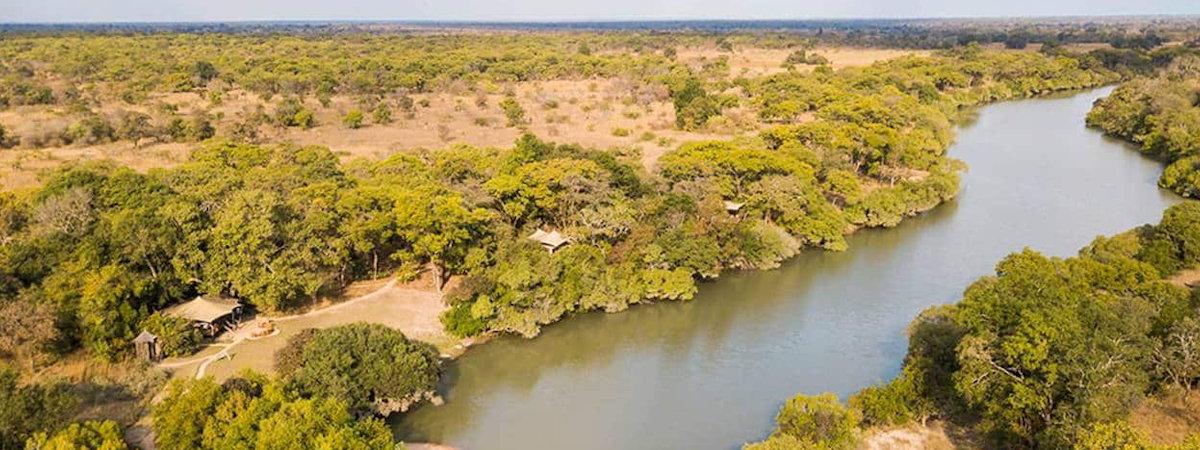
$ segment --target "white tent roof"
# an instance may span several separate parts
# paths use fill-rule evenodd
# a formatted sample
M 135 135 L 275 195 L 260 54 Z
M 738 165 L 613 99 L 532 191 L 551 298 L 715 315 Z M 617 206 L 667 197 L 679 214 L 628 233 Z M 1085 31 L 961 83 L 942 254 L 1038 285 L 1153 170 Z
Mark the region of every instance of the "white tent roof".
M 190 301 L 167 308 L 163 313 L 168 316 L 184 318 L 190 320 L 202 322 L 212 322 L 224 316 L 232 313 L 236 308 L 240 306 L 238 300 L 224 297 L 208 298 L 201 296 Z
M 543 245 L 555 248 L 559 247 L 569 242 L 569 239 L 563 236 L 557 231 L 546 232 L 540 229 L 538 229 L 527 238 L 538 242 Z

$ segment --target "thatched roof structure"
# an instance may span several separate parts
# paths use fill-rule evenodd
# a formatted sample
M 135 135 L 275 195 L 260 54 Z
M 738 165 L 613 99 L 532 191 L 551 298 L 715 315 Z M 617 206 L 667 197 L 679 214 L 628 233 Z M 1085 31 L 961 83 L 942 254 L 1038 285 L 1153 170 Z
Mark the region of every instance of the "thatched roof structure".
M 144 343 L 154 343 L 158 338 L 157 336 L 147 331 L 143 330 L 133 341 L 135 344 Z
M 538 243 L 551 252 L 556 250 L 569 243 L 570 239 L 564 236 L 557 231 L 547 232 L 541 229 L 538 229 L 527 238 Z
M 233 313 L 241 306 L 237 299 L 222 297 L 215 297 L 211 298 L 200 296 L 190 301 L 173 306 L 164 310 L 162 314 L 172 317 L 178 317 L 198 322 L 210 323 Z

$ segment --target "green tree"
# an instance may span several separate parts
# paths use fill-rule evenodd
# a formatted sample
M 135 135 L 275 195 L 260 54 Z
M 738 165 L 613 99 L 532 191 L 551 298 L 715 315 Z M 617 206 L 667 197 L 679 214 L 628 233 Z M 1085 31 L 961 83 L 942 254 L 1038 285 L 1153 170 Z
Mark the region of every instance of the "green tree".
M 857 411 L 844 407 L 834 394 L 827 393 L 815 396 L 798 395 L 788 400 L 781 409 L 776 418 L 778 428 L 773 435 L 784 435 L 794 437 L 799 441 L 833 449 L 843 449 L 852 448 L 857 442 L 859 434 L 859 424 L 861 417 Z
M 311 397 L 333 398 L 345 402 L 355 411 L 364 412 L 378 407 L 388 413 L 393 405 L 419 401 L 427 393 L 435 389 L 439 374 L 437 352 L 432 346 L 406 338 L 401 332 L 381 325 L 360 323 L 319 330 L 289 341 L 288 348 L 280 352 L 285 358 L 276 362 L 281 376 L 300 392 Z
M 491 214 L 485 210 L 468 206 L 460 195 L 432 186 L 423 186 L 418 188 L 400 191 L 395 198 L 395 220 L 397 236 L 409 245 L 403 255 L 419 261 L 427 261 L 433 265 L 439 291 L 453 269 L 457 269 L 464 261 L 470 248 L 481 241 L 487 231 L 486 226 Z
M 131 447 L 124 441 L 120 425 L 113 421 L 87 421 L 73 423 L 51 435 L 44 432 L 39 433 L 26 442 L 25 448 L 29 450 L 75 450 L 79 449 L 100 450 L 125 450 Z

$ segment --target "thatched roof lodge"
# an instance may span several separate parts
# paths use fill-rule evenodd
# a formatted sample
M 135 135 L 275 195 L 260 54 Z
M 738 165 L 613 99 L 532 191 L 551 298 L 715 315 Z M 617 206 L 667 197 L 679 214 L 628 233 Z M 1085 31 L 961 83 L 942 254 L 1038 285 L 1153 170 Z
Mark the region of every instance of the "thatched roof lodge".
M 733 202 L 735 201 L 724 200 L 723 204 L 727 212 L 734 214 L 738 213 L 745 203 Z
M 241 317 L 242 307 L 241 303 L 236 299 L 225 297 L 211 297 L 199 296 L 192 300 L 170 307 L 162 312 L 166 316 L 186 319 L 192 322 L 196 326 L 203 329 L 211 335 L 219 331 L 222 325 L 239 321 Z
M 527 238 L 539 243 L 551 253 L 570 243 L 570 239 L 564 236 L 557 231 L 547 232 L 541 229 L 538 229 Z

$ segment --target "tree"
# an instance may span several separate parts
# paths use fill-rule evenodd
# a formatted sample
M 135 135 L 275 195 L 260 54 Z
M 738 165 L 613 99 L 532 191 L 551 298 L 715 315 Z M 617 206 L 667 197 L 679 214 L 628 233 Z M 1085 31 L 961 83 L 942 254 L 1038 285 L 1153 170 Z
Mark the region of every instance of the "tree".
M 486 224 L 492 216 L 488 211 L 468 206 L 459 194 L 447 192 L 437 187 L 424 186 L 414 189 L 401 190 L 395 198 L 395 219 L 397 236 L 409 245 L 404 254 L 417 260 L 430 262 L 434 267 L 439 291 L 450 273 L 462 264 L 471 246 L 479 242 L 486 233 Z
M 154 408 L 153 417 L 157 448 L 168 450 L 183 448 L 213 450 L 238 448 L 390 449 L 394 447 L 390 431 L 380 420 L 373 418 L 356 419 L 343 401 L 325 397 L 306 398 L 287 388 L 279 381 L 272 381 L 253 373 L 247 373 L 243 377 L 230 379 L 223 385 L 218 385 L 208 378 L 200 380 L 178 380 L 169 385 L 165 396 Z
M 56 318 L 51 306 L 37 302 L 30 298 L 18 298 L 11 300 L 0 300 L 0 356 L 14 362 L 22 362 L 27 364 L 27 369 L 31 372 L 43 361 L 50 352 L 50 346 L 61 338 L 60 330 L 55 325 Z
M 1005 258 L 997 267 L 998 278 L 980 280 L 968 289 L 955 317 L 965 331 L 957 352 L 960 368 L 954 375 L 955 388 L 969 404 L 979 410 L 991 429 L 1008 435 L 1010 441 L 1041 442 L 1050 445 L 1070 439 L 1079 431 L 1076 426 L 1120 417 L 1149 386 L 1144 367 L 1153 310 L 1140 298 L 1117 298 L 1090 285 L 1105 268 L 1091 260 L 1051 260 L 1029 250 Z M 1064 416 L 1077 419 L 1060 423 Z
M 289 341 L 287 348 L 280 352 L 281 359 L 276 361 L 280 374 L 299 392 L 310 397 L 334 398 L 344 402 L 354 411 L 365 412 L 379 409 L 386 413 L 396 408 L 403 409 L 435 389 L 440 372 L 436 350 L 430 345 L 410 340 L 399 331 L 382 325 L 359 323 L 318 330 Z
M 1195 388 L 1200 379 L 1200 320 L 1188 316 L 1172 327 L 1169 332 L 1161 341 L 1156 343 L 1153 354 L 1154 366 L 1158 374 L 1166 381 L 1176 386 L 1189 390 Z
M 778 428 L 773 434 L 790 436 L 802 442 L 832 449 L 848 449 L 854 446 L 858 438 L 860 417 L 858 412 L 844 407 L 834 394 L 826 393 L 815 396 L 798 395 L 788 400 L 778 413 L 776 420 Z
M 31 450 L 75 450 L 79 449 L 100 450 L 125 450 L 131 447 L 124 440 L 120 425 L 113 421 L 87 421 L 73 423 L 51 435 L 44 432 L 38 433 L 27 442 L 25 448 Z
M 135 148 L 139 146 L 141 140 L 156 135 L 150 122 L 150 117 L 145 114 L 137 112 L 127 112 L 121 116 L 121 120 L 116 130 L 117 137 L 129 140 L 133 142 Z
M 171 357 L 176 357 L 190 355 L 199 350 L 203 340 L 203 335 L 192 324 L 189 320 L 177 317 L 171 317 L 158 313 L 154 313 L 141 322 L 141 329 L 154 334 L 159 338 L 162 354 Z

